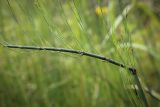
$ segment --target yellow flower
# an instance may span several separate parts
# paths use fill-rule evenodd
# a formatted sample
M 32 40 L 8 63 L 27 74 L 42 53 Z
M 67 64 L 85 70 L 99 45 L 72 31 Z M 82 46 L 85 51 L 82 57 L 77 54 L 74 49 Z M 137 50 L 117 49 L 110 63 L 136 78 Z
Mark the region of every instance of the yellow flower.
M 108 13 L 108 9 L 105 5 L 104 7 L 97 6 L 95 9 L 95 13 L 98 15 L 107 14 Z

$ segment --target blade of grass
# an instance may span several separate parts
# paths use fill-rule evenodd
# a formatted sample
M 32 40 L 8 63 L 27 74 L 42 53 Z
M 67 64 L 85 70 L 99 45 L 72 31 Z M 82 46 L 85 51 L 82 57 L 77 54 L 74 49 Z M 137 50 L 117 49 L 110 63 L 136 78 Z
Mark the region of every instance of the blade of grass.
M 119 15 L 115 21 L 113 25 L 110 29 L 109 32 L 105 37 L 100 45 L 100 47 L 104 47 L 107 42 L 107 40 L 111 37 L 113 33 L 118 27 L 122 22 L 125 16 L 128 16 L 126 15 L 130 13 L 129 12 L 133 9 L 134 5 L 133 4 L 129 4 L 131 5 L 126 6 L 122 13 L 122 14 Z

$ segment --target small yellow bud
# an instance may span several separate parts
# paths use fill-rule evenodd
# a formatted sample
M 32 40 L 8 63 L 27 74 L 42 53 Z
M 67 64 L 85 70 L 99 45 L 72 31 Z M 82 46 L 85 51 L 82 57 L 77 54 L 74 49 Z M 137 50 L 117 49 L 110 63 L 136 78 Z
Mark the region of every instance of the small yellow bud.
M 95 10 L 95 13 L 98 15 L 107 14 L 108 13 L 108 9 L 105 5 L 104 7 L 97 6 Z

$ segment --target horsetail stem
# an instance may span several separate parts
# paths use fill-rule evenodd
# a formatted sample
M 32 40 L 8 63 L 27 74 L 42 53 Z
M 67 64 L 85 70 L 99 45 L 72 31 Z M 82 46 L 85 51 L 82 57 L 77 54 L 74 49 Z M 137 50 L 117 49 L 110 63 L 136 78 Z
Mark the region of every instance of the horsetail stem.
M 1 45 L 5 46 L 3 47 L 14 48 L 20 49 L 35 50 L 39 50 L 50 51 L 61 52 L 68 53 L 77 54 L 90 57 L 98 59 L 104 61 L 108 62 L 112 64 L 120 67 L 123 68 L 127 69 L 134 77 L 136 83 L 140 90 L 140 96 L 144 102 L 145 107 L 149 107 L 148 106 L 147 100 L 143 91 L 142 86 L 138 77 L 136 69 L 132 67 L 130 67 L 126 65 L 112 59 L 104 57 L 104 56 L 99 55 L 92 53 L 82 51 L 78 50 L 74 50 L 70 49 L 62 48 L 46 47 L 40 47 L 30 46 L 14 45 L 5 45 L 1 43 Z
M 104 61 L 108 62 L 114 65 L 118 66 L 122 68 L 124 68 L 130 71 L 130 73 L 133 73 L 131 74 L 136 75 L 136 69 L 132 67 L 130 67 L 119 62 L 109 58 L 107 58 L 103 56 L 95 54 L 82 51 L 78 50 L 74 50 L 62 48 L 47 47 L 41 47 L 29 46 L 15 45 L 2 45 L 9 48 L 27 49 L 28 50 L 39 50 L 54 51 L 68 53 L 70 53 L 82 55 L 98 59 Z

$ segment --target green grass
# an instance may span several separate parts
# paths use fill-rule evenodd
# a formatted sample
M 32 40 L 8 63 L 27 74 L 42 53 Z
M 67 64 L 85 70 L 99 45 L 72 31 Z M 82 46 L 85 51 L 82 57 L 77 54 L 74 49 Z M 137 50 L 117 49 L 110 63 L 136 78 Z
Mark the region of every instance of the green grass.
M 109 0 L 107 4 L 104 0 L 47 0 L 0 0 L 0 42 L 6 44 L 28 45 L 48 47 L 57 47 L 73 49 L 102 55 L 115 60 L 129 66 L 135 67 L 142 82 L 148 87 L 160 93 L 159 87 L 160 75 L 159 67 L 160 61 L 160 49 L 159 39 L 160 23 L 159 16 L 156 15 L 154 9 L 144 2 L 134 0 L 130 1 L 124 0 Z M 134 91 L 136 90 L 130 88 L 130 86 L 138 83 L 134 78 L 127 70 L 105 62 L 84 56 L 66 53 L 56 52 L 10 49 L 0 46 L 0 107 L 81 107 L 146 107 L 142 94 L 142 90 Z M 158 107 L 160 103 L 144 91 L 149 106 Z M 107 7 L 107 13 L 97 14 L 95 11 L 97 6 L 103 7 Z M 133 6 L 129 12 L 124 17 L 121 13 L 129 6 Z M 120 16 L 123 20 L 118 20 Z

